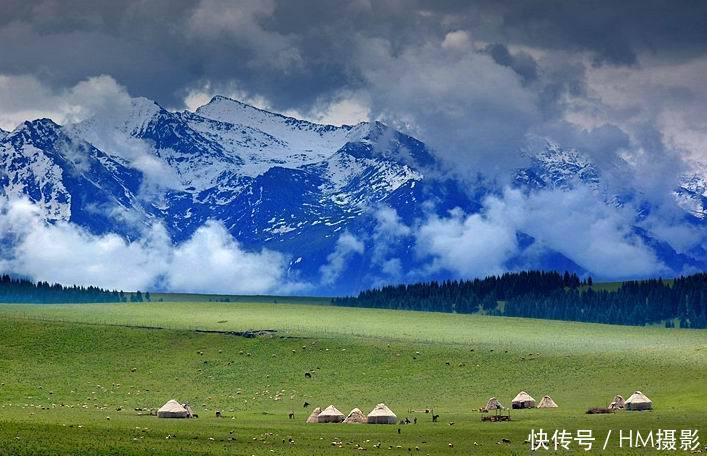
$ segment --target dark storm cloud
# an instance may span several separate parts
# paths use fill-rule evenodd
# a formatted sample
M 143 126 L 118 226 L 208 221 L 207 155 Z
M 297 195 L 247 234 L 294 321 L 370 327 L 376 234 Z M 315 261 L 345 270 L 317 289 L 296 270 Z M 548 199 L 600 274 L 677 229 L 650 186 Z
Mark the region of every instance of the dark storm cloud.
M 323 0 L 153 0 L 97 1 L 81 0 L 5 0 L 0 20 L 0 77 L 33 77 L 55 95 L 91 77 L 107 74 L 134 96 L 147 96 L 174 110 L 184 107 L 186 95 L 196 93 L 199 103 L 216 92 L 263 100 L 273 109 L 298 113 L 317 119 L 348 118 L 355 122 L 364 113 L 393 124 L 428 141 L 445 159 L 486 172 L 488 163 L 515 165 L 518 146 L 528 132 L 551 131 L 554 124 L 571 128 L 593 116 L 592 125 L 578 125 L 582 129 L 593 130 L 605 123 L 620 131 L 634 143 L 645 142 L 645 124 L 664 133 L 660 121 L 677 131 L 684 127 L 669 116 L 626 114 L 633 112 L 663 112 L 664 103 L 660 96 L 647 96 L 645 106 L 613 106 L 611 98 L 601 96 L 605 88 L 591 77 L 605 67 L 626 67 L 646 74 L 665 64 L 678 65 L 704 55 L 707 48 L 707 2 L 676 1 L 543 1 L 367 0 L 333 1 Z M 666 90 L 695 103 L 694 85 L 703 83 L 688 81 L 681 85 L 645 86 L 644 91 Z M 567 124 L 568 113 L 574 113 L 574 125 Z M 655 147 L 656 154 L 661 154 L 666 147 Z M 354 105 L 356 115 L 347 112 Z
M 495 43 L 487 46 L 485 49 L 492 57 L 497 64 L 506 66 L 511 68 L 522 77 L 524 81 L 529 82 L 537 79 L 537 62 L 529 54 L 522 52 L 512 54 L 505 45 Z
M 185 89 L 206 79 L 217 83 L 235 80 L 248 91 L 260 93 L 286 109 L 311 105 L 318 96 L 361 83 L 358 69 L 351 66 L 348 58 L 357 38 L 381 38 L 390 42 L 394 52 L 444 37 L 445 32 L 456 29 L 469 29 L 475 38 L 494 43 L 493 55 L 528 78 L 534 78 L 533 60 L 520 54 L 511 61 L 501 45 L 529 45 L 543 48 L 592 51 L 597 62 L 634 63 L 637 50 L 677 51 L 681 54 L 701 52 L 707 44 L 707 2 L 614 2 L 516 1 L 488 2 L 400 0 L 333 2 L 321 0 L 262 2 L 178 1 L 31 1 L 5 0 L 0 21 L 0 73 L 35 74 L 50 84 L 69 85 L 94 74 L 110 74 L 133 93 L 155 98 L 166 105 L 178 105 Z M 194 31 L 193 20 L 199 9 L 212 11 L 202 17 L 207 22 L 221 18 L 210 35 Z M 228 19 L 253 37 L 228 32 Z M 276 61 L 291 51 L 291 60 L 278 67 Z M 224 11 L 246 10 L 242 17 L 224 15 Z M 278 40 L 291 48 L 278 49 Z
M 597 62 L 631 64 L 636 62 L 636 53 L 642 50 L 677 53 L 684 57 L 704 53 L 707 42 L 707 3 L 698 0 L 680 1 L 660 1 L 656 0 L 615 2 L 598 0 L 569 2 L 560 0 L 529 2 L 517 0 L 509 2 L 501 2 L 503 25 L 511 40 L 553 49 L 584 50 L 594 51 Z

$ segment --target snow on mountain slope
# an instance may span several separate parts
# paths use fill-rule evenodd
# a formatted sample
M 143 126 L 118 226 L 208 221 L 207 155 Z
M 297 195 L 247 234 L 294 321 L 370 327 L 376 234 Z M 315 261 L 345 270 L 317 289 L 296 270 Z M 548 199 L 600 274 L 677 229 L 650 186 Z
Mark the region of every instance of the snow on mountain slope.
M 93 144 L 114 158 L 147 174 L 154 173 L 158 184 L 166 188 L 196 192 L 203 191 L 230 177 L 227 168 L 239 165 L 241 160 L 226 153 L 221 145 L 206 138 L 186 125 L 178 114 L 169 112 L 150 100 L 142 98 L 131 99 L 130 106 L 107 115 L 103 114 L 67 127 L 72 134 Z
M 595 191 L 599 191 L 599 172 L 586 156 L 574 149 L 564 149 L 557 144 L 542 138 L 532 138 L 524 154 L 530 161 L 530 165 L 524 169 L 518 170 L 515 180 L 518 184 L 533 188 L 547 188 L 568 189 L 579 183 L 587 185 Z
M 320 125 L 264 111 L 224 97 L 216 97 L 194 112 L 170 112 L 146 98 L 132 99 L 118 109 L 63 128 L 47 120 L 27 122 L 11 133 L 0 132 L 0 192 L 9 197 L 27 196 L 38 204 L 49 221 L 68 220 L 95 232 L 115 232 L 133 239 L 140 228 L 160 221 L 177 244 L 184 241 L 210 220 L 219 221 L 247 249 L 271 248 L 293 259 L 290 268 L 305 281 L 315 281 L 335 250 L 341 233 L 351 233 L 365 244 L 365 252 L 373 252 L 376 233 L 376 209 L 389 206 L 409 228 L 433 214 L 444 219 L 456 207 L 466 214 L 479 213 L 485 197 L 501 193 L 494 185 L 470 187 L 467 183 L 440 172 L 439 163 L 424 143 L 375 121 L 349 126 Z M 588 185 L 610 205 L 621 206 L 621 198 L 609 194 L 599 169 L 580 151 L 564 148 L 544 138 L 534 138 L 524 152 L 529 165 L 514 174 L 516 187 L 529 191 L 544 189 L 572 190 L 576 185 Z M 688 176 L 674 195 L 694 220 L 707 219 L 707 172 Z M 364 255 L 350 259 L 346 283 L 335 285 L 342 292 L 355 292 L 383 273 L 377 259 Z M 387 251 L 403 271 L 421 267 L 411 238 Z M 694 260 L 678 256 L 669 246 L 656 244 L 647 230 L 642 236 L 676 270 Z M 537 257 L 550 267 L 575 264 L 568 258 L 554 251 Z M 519 242 L 532 250 L 533 238 L 518 232 Z M 640 202 L 641 194 L 633 193 L 631 202 Z
M 177 184 L 165 185 L 157 201 L 142 201 L 145 211 L 151 212 L 152 207 L 161 213 L 171 233 L 180 241 L 210 218 L 222 220 L 230 230 L 246 241 L 254 243 L 282 242 L 298 234 L 320 232 L 320 227 L 329 227 L 328 239 L 349 220 L 366 212 L 370 205 L 380 202 L 407 182 L 422 180 L 420 167 L 434 165 L 434 159 L 423 143 L 378 123 L 362 123 L 354 127 L 320 125 L 271 113 L 222 97 L 216 97 L 209 103 L 193 112 L 170 113 L 147 99 L 135 99 L 122 111 L 96 117 L 68 127 L 73 135 L 97 145 L 117 161 L 143 173 L 149 182 L 149 172 L 157 169 L 166 181 L 177 180 Z M 266 205 L 257 196 L 265 193 L 272 199 Z M 275 188 L 289 197 L 281 198 L 271 192 Z M 315 183 L 316 190 L 305 186 Z
M 707 165 L 697 164 L 691 172 L 683 176 L 680 187 L 673 192 L 674 196 L 681 207 L 692 215 L 701 220 L 707 220 Z
M 0 142 L 0 156 L 4 157 L 0 165 L 0 184 L 3 190 L 3 194 L 11 198 L 28 197 L 40 207 L 47 219 L 68 221 L 71 215 L 71 195 L 64 186 L 63 179 L 63 170 L 56 162 L 33 143 L 33 137 L 40 137 L 49 141 L 56 141 L 56 133 L 52 131 L 51 120 L 33 122 L 26 122 L 17 127 L 15 131 L 4 136 L 4 141 Z
M 136 196 L 142 181 L 141 174 L 122 165 L 91 145 L 66 134 L 63 128 L 46 118 L 24 123 L 0 141 L 0 180 L 5 198 L 27 197 L 39 206 L 48 221 L 72 221 L 83 225 L 95 232 L 117 232 L 125 234 L 140 227 L 121 227 L 120 215 L 128 215 L 133 221 L 142 220 L 146 225 L 149 215 L 141 207 Z
M 407 182 L 422 180 L 424 174 L 399 161 L 385 160 L 378 158 L 375 152 L 375 146 L 367 142 L 348 143 L 335 154 L 323 162 L 302 168 L 326 178 L 321 187 L 322 198 L 330 201 L 337 205 L 351 207 L 359 214 L 364 212 L 369 207 L 378 203 Z
M 550 188 L 568 190 L 579 184 L 587 186 L 602 197 L 610 205 L 620 207 L 628 200 L 638 203 L 644 212 L 651 209 L 641 202 L 642 195 L 635 191 L 620 194 L 610 193 L 602 180 L 602 175 L 588 157 L 575 149 L 565 149 L 545 138 L 532 138 L 523 153 L 531 161 L 528 167 L 516 171 L 515 184 L 520 187 L 534 189 Z M 679 186 L 672 193 L 677 204 L 690 215 L 701 220 L 707 219 L 707 166 L 696 164 L 691 172 L 684 175 Z M 616 172 L 625 174 L 629 165 L 618 158 L 614 165 Z
M 204 123 L 195 126 L 196 118 L 192 117 L 190 124 L 219 142 L 236 145 L 232 151 L 237 152 L 243 145 L 244 140 L 248 142 L 249 161 L 257 166 L 252 170 L 243 170 L 250 175 L 257 175 L 263 168 L 256 165 L 261 162 L 271 162 L 293 168 L 323 160 L 330 156 L 350 140 L 349 133 L 353 127 L 347 126 L 338 127 L 330 125 L 321 125 L 269 112 L 225 97 L 216 96 L 207 104 L 197 109 L 195 115 L 221 123 Z M 224 123 L 231 126 L 224 129 Z

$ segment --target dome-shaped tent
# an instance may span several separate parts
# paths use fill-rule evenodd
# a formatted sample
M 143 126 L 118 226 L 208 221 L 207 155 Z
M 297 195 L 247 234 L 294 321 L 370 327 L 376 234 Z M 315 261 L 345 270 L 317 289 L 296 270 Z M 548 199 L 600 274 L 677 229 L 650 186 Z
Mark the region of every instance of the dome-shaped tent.
M 170 400 L 162 406 L 157 412 L 157 418 L 189 418 L 191 415 L 187 408 L 175 400 Z
M 645 395 L 639 391 L 635 391 L 625 402 L 625 406 L 626 410 L 638 411 L 643 410 L 652 410 L 652 401 Z
M 397 417 L 385 404 L 381 403 L 376 405 L 374 409 L 367 415 L 367 422 L 370 424 L 397 424 Z
M 613 410 L 624 409 L 625 407 L 625 401 L 622 395 L 615 395 L 611 403 L 610 403 L 608 408 L 609 408 Z
M 484 410 L 488 411 L 493 410 L 500 410 L 504 409 L 504 407 L 496 397 L 491 397 L 487 402 L 486 407 L 485 405 Z
M 343 422 L 345 418 L 342 412 L 339 411 L 334 405 L 330 405 L 330 406 L 323 410 L 317 417 L 317 423 L 338 423 Z
M 352 424 L 367 423 L 367 417 L 363 414 L 361 410 L 355 407 L 348 415 L 343 422 L 348 424 Z
M 558 406 L 555 402 L 549 395 L 545 395 L 541 400 L 537 406 L 539 408 L 557 408 Z
M 318 416 L 321 412 L 322 411 L 320 407 L 316 407 L 311 413 L 308 418 L 307 417 L 306 423 L 317 423 L 318 421 Z
M 534 408 L 536 407 L 536 403 L 535 399 L 530 396 L 526 391 L 522 391 L 512 400 L 512 408 L 517 409 Z

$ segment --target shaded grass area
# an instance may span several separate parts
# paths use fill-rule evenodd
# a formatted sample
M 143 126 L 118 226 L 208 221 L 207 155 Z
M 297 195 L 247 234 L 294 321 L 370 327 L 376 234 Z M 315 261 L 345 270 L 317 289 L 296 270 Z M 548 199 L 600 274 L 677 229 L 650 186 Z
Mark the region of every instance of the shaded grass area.
M 324 337 L 359 337 L 392 341 L 456 344 L 504 349 L 551 353 L 597 353 L 603 355 L 628 356 L 675 364 L 695 362 L 705 365 L 707 354 L 707 332 L 698 330 L 684 330 L 653 327 L 635 327 L 515 318 L 504 318 L 485 316 L 352 308 L 300 304 L 228 303 L 198 302 L 155 302 L 131 304 L 25 305 L 0 305 L 0 314 L 11 318 L 78 322 L 105 325 L 145 326 L 173 329 L 232 331 L 275 329 L 284 335 Z
M 232 302 L 260 303 L 273 304 L 283 303 L 294 304 L 327 305 L 331 304 L 331 298 L 325 297 L 293 296 L 253 295 L 202 294 L 203 293 L 156 293 L 151 293 L 151 300 L 159 302 Z
M 205 303 L 54 306 L 0 306 L 0 454 L 242 454 L 351 454 L 359 444 L 372 454 L 418 452 L 422 454 L 527 454 L 526 437 L 531 428 L 593 429 L 600 437 L 609 429 L 695 428 L 707 422 L 707 331 L 620 327 L 532 320 L 295 305 Z M 345 413 L 357 406 L 367 412 L 378 402 L 384 401 L 401 417 L 419 418 L 416 426 L 305 425 L 305 400 L 314 406 L 334 404 Z M 475 410 L 493 395 L 506 404 L 522 388 L 537 398 L 550 393 L 561 408 L 554 410 L 514 411 L 512 423 L 482 424 Z M 626 396 L 636 389 L 646 392 L 657 404 L 654 412 L 588 416 L 583 413 L 589 406 L 604 406 L 617 393 Z M 138 415 L 134 408 L 155 409 L 171 397 L 192 403 L 199 420 L 164 420 Z M 277 329 L 274 336 L 251 339 L 219 333 L 194 332 L 194 328 L 222 330 Z M 409 411 L 430 408 L 441 416 L 439 423 L 432 423 L 430 415 Z M 158 329 L 112 326 L 108 324 L 166 327 Z M 214 410 L 221 410 L 226 418 L 216 419 Z M 496 444 L 505 437 L 511 444 Z

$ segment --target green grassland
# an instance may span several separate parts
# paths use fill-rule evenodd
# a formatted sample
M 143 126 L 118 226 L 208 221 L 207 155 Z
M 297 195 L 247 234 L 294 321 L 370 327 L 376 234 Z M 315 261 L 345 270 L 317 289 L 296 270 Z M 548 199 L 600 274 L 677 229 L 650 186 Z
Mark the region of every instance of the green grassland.
M 703 447 L 707 440 L 707 342 L 707 331 L 654 328 L 641 328 L 509 318 L 330 307 L 320 301 L 289 303 L 283 298 L 276 304 L 260 298 L 257 302 L 169 302 L 87 305 L 1 305 L 0 317 L 0 454 L 358 454 L 362 446 L 370 454 L 528 454 L 527 436 L 530 429 L 592 429 L 600 441 L 610 430 L 700 429 Z M 418 424 L 395 426 L 306 424 L 305 400 L 314 406 L 334 404 L 345 413 L 357 406 L 367 413 L 377 402 L 385 402 L 401 417 L 418 418 Z M 506 404 L 522 388 L 538 399 L 549 393 L 560 406 L 557 410 L 515 410 L 509 423 L 482 423 L 477 409 L 492 395 Z M 592 415 L 583 414 L 589 406 L 605 406 L 617 392 L 626 396 L 638 388 L 654 400 L 655 411 Z M 194 420 L 164 420 L 140 415 L 135 409 L 155 409 L 170 398 L 190 402 L 200 417 Z M 278 331 L 255 339 L 232 335 L 227 332 L 265 329 Z M 632 454 L 613 441 L 603 454 Z M 441 420 L 432 424 L 430 414 L 413 411 L 432 407 Z M 214 410 L 221 410 L 226 417 L 216 419 Z M 497 444 L 504 437 L 511 443 Z

